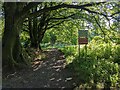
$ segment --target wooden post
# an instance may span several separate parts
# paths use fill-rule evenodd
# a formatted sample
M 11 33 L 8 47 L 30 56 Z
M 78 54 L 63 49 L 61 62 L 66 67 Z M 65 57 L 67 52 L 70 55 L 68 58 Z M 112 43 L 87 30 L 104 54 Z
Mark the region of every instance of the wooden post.
M 86 61 L 87 53 L 87 44 L 85 44 L 85 59 Z
M 79 43 L 78 49 L 79 55 L 79 60 L 80 58 L 80 45 Z
M 78 52 L 79 56 L 78 58 L 80 61 L 80 49 L 79 38 L 79 29 L 78 31 Z

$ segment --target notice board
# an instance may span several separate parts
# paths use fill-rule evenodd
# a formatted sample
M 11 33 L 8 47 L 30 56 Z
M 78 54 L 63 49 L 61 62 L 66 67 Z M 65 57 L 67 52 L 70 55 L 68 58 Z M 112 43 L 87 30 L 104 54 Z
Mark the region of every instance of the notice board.
M 88 44 L 88 30 L 79 30 L 78 33 L 78 43 L 81 44 Z
M 79 30 L 78 32 L 78 36 L 81 37 L 88 37 L 88 30 Z
M 79 37 L 78 39 L 78 43 L 81 44 L 88 44 L 88 38 L 84 37 L 86 38 L 83 38 Z

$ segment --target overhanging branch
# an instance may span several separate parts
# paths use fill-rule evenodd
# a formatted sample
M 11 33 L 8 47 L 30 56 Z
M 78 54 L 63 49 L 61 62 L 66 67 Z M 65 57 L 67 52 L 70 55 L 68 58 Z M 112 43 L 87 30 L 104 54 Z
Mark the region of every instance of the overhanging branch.
M 101 26 L 95 17 L 94 18 L 97 24 L 102 32 L 104 36 L 104 41 L 105 39 L 105 35 L 106 35 Z
M 120 11 L 116 12 L 109 16 L 112 17 L 117 14 L 120 14 Z
M 104 16 L 108 21 L 108 16 L 102 13 L 101 13 L 94 11 L 91 10 L 86 8 L 81 8 L 84 10 L 88 11 L 90 13 L 98 14 Z
M 65 17 L 57 18 L 51 18 L 48 20 L 60 20 L 69 18 L 75 15 L 76 14 L 73 14 Z
M 32 13 L 29 15 L 27 16 L 31 17 L 38 16 L 44 12 L 46 12 L 59 9 L 60 8 L 69 8 L 82 9 L 86 7 L 89 7 L 94 5 L 98 5 L 102 3 L 106 3 L 104 2 L 100 2 L 96 3 L 92 3 L 81 5 L 76 5 L 62 4 L 50 7 L 47 7 L 43 9 L 41 9 L 36 12 Z
M 64 22 L 65 20 L 62 21 L 49 27 L 47 29 L 53 28 L 53 27 L 58 25 Z
M 28 16 L 30 12 L 29 13 L 30 9 L 31 9 L 35 7 L 41 3 L 43 2 L 31 2 L 29 3 L 27 4 L 29 5 L 24 6 L 22 10 L 19 14 L 18 16 L 23 18 L 23 19 L 27 17 Z
M 105 35 L 106 35 L 101 26 L 95 17 L 94 18 L 97 24 L 102 32 L 104 36 L 104 41 L 105 39 Z M 108 34 L 108 38 L 113 42 L 113 41 L 109 36 Z

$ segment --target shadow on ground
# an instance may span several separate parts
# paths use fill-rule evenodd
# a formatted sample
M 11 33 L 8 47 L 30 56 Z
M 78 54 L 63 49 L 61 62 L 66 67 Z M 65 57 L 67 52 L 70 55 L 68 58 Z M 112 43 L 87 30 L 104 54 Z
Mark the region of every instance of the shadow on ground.
M 63 53 L 62 54 L 59 50 L 55 49 L 52 49 L 48 51 L 44 51 L 45 55 L 46 53 L 47 59 L 43 60 L 39 60 L 39 59 L 34 61 L 33 67 L 32 71 L 31 69 L 29 70 L 23 70 L 20 72 L 9 75 L 6 79 L 3 80 L 3 88 L 74 88 L 72 87 L 76 86 L 77 80 L 76 75 L 75 77 L 74 71 L 71 70 L 67 68 L 65 68 L 65 59 Z

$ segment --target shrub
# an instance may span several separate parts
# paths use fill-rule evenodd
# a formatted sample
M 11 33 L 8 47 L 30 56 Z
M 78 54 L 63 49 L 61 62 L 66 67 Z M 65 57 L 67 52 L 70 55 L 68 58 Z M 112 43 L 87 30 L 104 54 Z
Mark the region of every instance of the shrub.
M 80 48 L 80 58 L 78 54 L 77 46 L 75 47 L 65 47 L 63 50 L 64 54 L 65 53 L 67 61 L 72 62 L 72 67 L 74 67 L 74 70 L 77 72 L 79 80 L 83 82 L 84 84 L 86 83 L 91 84 L 92 81 L 92 86 L 95 83 L 101 83 L 101 87 L 102 85 L 102 84 L 110 86 L 115 86 L 118 81 L 119 84 L 119 65 L 118 65 L 120 62 L 120 46 L 118 45 L 114 45 L 111 43 L 105 43 L 99 40 L 99 41 L 92 40 L 87 46 L 87 54 L 85 59 L 85 47 Z
M 93 81 L 93 83 L 102 83 L 106 84 L 104 83 L 109 82 L 111 83 L 111 86 L 115 86 L 115 85 L 118 81 L 118 77 L 119 71 L 118 64 L 113 62 L 111 62 L 105 59 L 101 59 L 103 60 L 99 59 L 100 60 L 95 59 L 94 60 L 89 58 L 86 59 L 88 60 L 86 60 L 82 58 L 82 59 L 79 60 L 79 64 L 77 60 L 77 62 L 75 62 L 75 59 L 73 63 L 74 63 L 74 68 L 78 73 L 78 74 L 80 81 L 82 81 L 86 83 L 91 83 L 89 82 Z
M 113 61 L 119 64 L 120 64 L 120 45 L 115 45 L 114 47 L 113 45 L 112 52 Z

